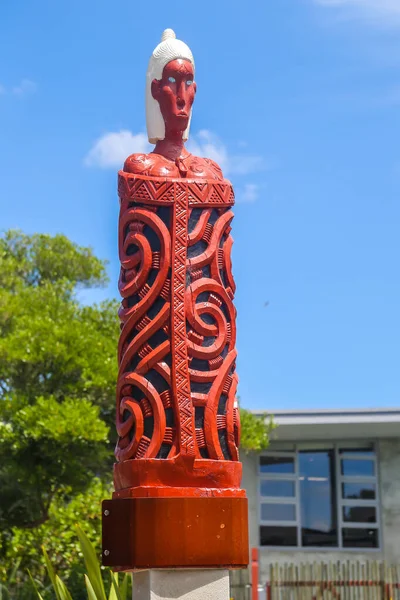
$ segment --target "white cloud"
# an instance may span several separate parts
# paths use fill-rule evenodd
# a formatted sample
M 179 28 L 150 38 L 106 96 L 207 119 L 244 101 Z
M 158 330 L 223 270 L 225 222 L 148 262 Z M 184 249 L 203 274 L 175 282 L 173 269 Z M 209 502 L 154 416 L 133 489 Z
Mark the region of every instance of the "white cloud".
M 148 153 L 152 148 L 148 142 L 146 134 L 142 133 L 133 134 L 130 130 L 122 130 L 118 132 L 111 132 L 104 135 L 97 140 L 87 155 L 84 162 L 87 166 L 91 166 L 103 168 L 115 167 L 120 168 L 128 156 L 133 153 Z
M 229 161 L 227 148 L 217 136 L 208 130 L 200 130 L 197 135 L 192 135 L 187 144 L 187 149 L 194 155 L 209 158 L 215 161 L 221 168 L 224 173 L 226 173 L 228 169 L 228 165 Z
M 199 133 L 191 136 L 187 143 L 187 149 L 196 156 L 202 156 L 206 158 L 210 158 L 218 163 L 224 173 L 226 172 L 229 160 L 228 157 L 228 152 L 225 146 L 217 136 L 206 129 L 202 129 Z
M 16 95 L 21 96 L 26 94 L 33 93 L 36 91 L 37 87 L 36 83 L 29 79 L 22 79 L 20 83 L 12 88 L 12 93 Z
M 260 186 L 256 184 L 252 183 L 246 183 L 243 189 L 239 189 L 236 194 L 237 202 L 240 203 L 254 203 L 258 199 Z
M 188 140 L 187 149 L 194 155 L 210 158 L 219 164 L 223 171 L 224 175 L 245 175 L 266 168 L 263 157 L 249 154 L 231 154 L 218 136 L 208 130 L 202 130 Z M 135 134 L 128 130 L 122 130 L 118 132 L 108 132 L 96 141 L 84 160 L 86 165 L 103 168 L 109 168 L 120 167 L 128 156 L 133 153 L 149 153 L 153 147 L 148 143 L 146 134 L 142 132 Z
M 326 7 L 342 9 L 355 9 L 355 11 L 350 14 L 381 19 L 388 21 L 394 18 L 400 22 L 400 0 L 313 0 L 315 4 Z
M 244 175 L 255 172 L 260 171 L 266 168 L 265 162 L 263 157 L 255 155 L 234 155 L 230 157 L 230 163 L 228 166 L 228 172 L 230 172 L 239 175 Z
M 18 96 L 22 96 L 28 94 L 34 93 L 37 89 L 37 84 L 33 81 L 29 79 L 25 78 L 20 81 L 20 83 L 8 89 L 4 86 L 0 84 L 0 95 L 4 95 L 9 94 Z
M 243 175 L 262 170 L 266 167 L 263 157 L 258 155 L 230 153 L 225 144 L 221 141 L 219 137 L 209 130 L 202 130 L 190 138 L 187 145 L 188 149 L 192 154 L 209 158 L 218 163 L 223 171 L 224 175 Z

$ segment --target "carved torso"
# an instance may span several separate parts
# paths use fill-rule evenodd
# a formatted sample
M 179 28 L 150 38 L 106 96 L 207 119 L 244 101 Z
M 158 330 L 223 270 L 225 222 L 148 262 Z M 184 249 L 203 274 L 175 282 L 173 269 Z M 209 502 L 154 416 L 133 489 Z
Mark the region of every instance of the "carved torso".
M 159 154 L 151 153 L 149 154 L 133 154 L 126 159 L 124 167 L 125 172 L 155 177 L 168 177 L 177 178 L 182 177 L 223 181 L 223 176 L 221 169 L 215 162 L 210 159 L 197 157 L 187 152 L 183 158 L 179 158 L 173 161 Z

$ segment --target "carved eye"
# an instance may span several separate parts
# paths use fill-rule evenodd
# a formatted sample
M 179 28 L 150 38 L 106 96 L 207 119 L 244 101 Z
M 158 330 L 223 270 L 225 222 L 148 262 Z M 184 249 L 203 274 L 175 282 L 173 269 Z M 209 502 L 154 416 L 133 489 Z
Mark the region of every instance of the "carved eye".
M 191 80 L 187 80 L 186 83 L 188 86 L 192 85 L 193 83 L 193 81 Z
M 169 78 L 168 76 L 168 81 L 171 83 L 176 83 L 176 79 L 174 77 L 170 76 Z

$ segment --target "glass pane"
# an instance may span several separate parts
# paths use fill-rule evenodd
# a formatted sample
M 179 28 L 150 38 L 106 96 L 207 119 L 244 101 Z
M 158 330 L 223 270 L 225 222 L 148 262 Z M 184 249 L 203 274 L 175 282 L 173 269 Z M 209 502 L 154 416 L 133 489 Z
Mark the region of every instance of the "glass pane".
M 342 497 L 345 499 L 376 499 L 376 487 L 374 483 L 342 483 Z
M 348 548 L 362 548 L 366 547 L 371 548 L 377 548 L 379 545 L 378 529 L 365 529 L 345 528 L 342 530 L 343 538 L 343 547 Z
M 297 527 L 265 526 L 260 526 L 260 546 L 297 546 Z
M 295 497 L 295 482 L 286 480 L 274 480 L 261 480 L 260 485 L 260 490 L 261 496 L 286 497 Z
M 369 446 L 370 447 L 358 448 L 341 448 L 339 451 L 340 454 L 346 454 L 351 455 L 355 457 L 369 457 L 373 458 L 375 455 L 375 451 L 374 453 L 373 447 Z
M 261 506 L 261 520 L 286 521 L 295 521 L 296 517 L 295 504 L 271 504 L 263 503 Z
M 368 460 L 346 459 L 341 459 L 341 471 L 342 475 L 349 476 L 374 476 L 374 462 Z
M 338 545 L 337 526 L 336 519 L 337 515 L 336 504 L 334 450 L 323 450 L 319 451 L 303 451 L 299 453 L 300 489 L 301 518 L 302 530 L 302 546 L 330 546 L 334 547 Z
M 360 523 L 376 523 L 376 508 L 372 506 L 343 506 L 343 521 L 347 522 Z
M 285 457 L 279 456 L 260 456 L 260 471 L 263 473 L 295 473 L 294 464 L 294 457 L 292 456 Z

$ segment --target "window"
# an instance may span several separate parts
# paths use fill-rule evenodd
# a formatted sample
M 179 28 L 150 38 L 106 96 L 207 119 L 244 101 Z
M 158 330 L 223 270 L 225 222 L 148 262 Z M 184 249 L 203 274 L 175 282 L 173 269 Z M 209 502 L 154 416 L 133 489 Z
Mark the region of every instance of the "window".
M 368 444 L 357 447 L 349 447 L 337 445 L 325 446 L 316 444 L 312 446 L 298 445 L 289 450 L 273 451 L 260 456 L 259 470 L 260 524 L 260 546 L 267 546 L 338 548 L 378 548 L 380 544 L 379 535 L 379 513 L 377 485 L 377 468 L 375 452 L 373 446 Z

